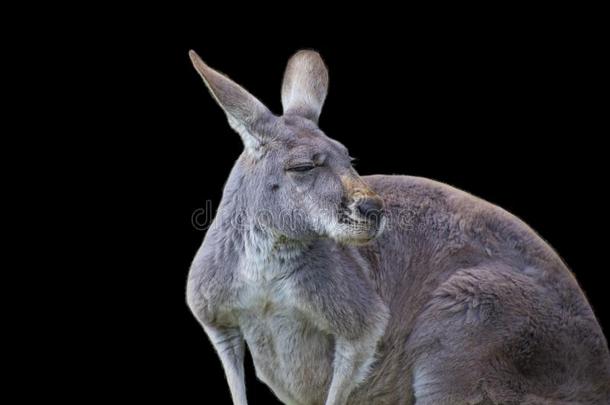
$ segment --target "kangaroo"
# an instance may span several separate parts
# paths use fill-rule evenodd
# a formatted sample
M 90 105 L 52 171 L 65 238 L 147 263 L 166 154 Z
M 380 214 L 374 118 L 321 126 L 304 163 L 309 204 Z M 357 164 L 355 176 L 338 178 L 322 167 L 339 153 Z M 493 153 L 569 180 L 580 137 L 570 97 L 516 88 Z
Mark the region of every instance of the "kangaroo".
M 298 51 L 288 62 L 281 89 L 283 115 L 277 117 L 254 96 L 222 74 L 206 65 L 193 50 L 189 56 L 209 91 L 226 114 L 229 124 L 243 140 L 244 149 L 229 175 L 218 210 L 193 261 L 186 287 L 187 303 L 220 356 L 234 404 L 247 404 L 243 362 L 246 342 L 258 376 L 284 404 L 610 404 L 610 356 L 606 340 L 592 310 L 572 273 L 549 245 L 519 219 L 500 208 L 448 185 L 420 177 L 376 175 L 360 177 L 352 166 L 347 147 L 323 134 L 317 123 L 328 89 L 328 70 L 317 51 Z

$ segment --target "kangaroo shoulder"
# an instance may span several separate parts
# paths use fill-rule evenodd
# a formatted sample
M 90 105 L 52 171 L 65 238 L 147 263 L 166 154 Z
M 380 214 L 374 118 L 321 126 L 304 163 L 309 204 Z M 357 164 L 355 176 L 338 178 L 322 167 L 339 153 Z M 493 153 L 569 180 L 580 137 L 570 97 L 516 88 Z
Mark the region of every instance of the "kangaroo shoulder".
M 371 187 L 384 198 L 394 219 L 398 218 L 401 224 L 406 222 L 410 225 L 417 224 L 433 236 L 438 238 L 453 239 L 466 243 L 473 242 L 483 247 L 487 254 L 494 257 L 500 257 L 525 263 L 531 262 L 541 266 L 561 269 L 565 267 L 558 255 L 538 234 L 519 218 L 500 207 L 471 194 L 443 183 L 421 177 L 376 175 L 363 177 Z
M 188 276 L 186 291 L 186 297 L 188 305 L 197 318 L 212 320 L 217 314 L 218 310 L 230 297 L 234 274 L 237 263 L 236 255 L 231 254 L 231 241 L 223 239 L 221 235 L 209 232 L 191 264 Z

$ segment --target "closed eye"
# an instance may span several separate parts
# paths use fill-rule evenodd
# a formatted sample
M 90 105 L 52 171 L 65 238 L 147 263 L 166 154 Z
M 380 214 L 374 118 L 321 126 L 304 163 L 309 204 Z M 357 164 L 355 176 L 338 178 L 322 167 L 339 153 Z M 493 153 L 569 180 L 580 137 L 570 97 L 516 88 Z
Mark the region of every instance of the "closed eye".
M 315 168 L 315 165 L 312 163 L 307 163 L 305 164 L 301 164 L 289 167 L 286 169 L 287 171 L 298 172 L 304 172 L 309 171 Z

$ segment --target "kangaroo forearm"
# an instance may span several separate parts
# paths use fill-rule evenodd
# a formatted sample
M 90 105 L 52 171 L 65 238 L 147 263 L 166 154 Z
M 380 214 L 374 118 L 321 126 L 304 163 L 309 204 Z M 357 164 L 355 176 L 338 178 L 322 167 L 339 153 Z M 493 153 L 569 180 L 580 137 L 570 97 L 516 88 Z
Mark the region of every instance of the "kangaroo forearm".
M 223 366 L 231 394 L 234 405 L 247 405 L 247 400 L 245 387 L 244 358 L 245 344 L 242 336 L 238 329 L 234 328 L 221 328 L 205 325 L 204 328 L 218 354 Z

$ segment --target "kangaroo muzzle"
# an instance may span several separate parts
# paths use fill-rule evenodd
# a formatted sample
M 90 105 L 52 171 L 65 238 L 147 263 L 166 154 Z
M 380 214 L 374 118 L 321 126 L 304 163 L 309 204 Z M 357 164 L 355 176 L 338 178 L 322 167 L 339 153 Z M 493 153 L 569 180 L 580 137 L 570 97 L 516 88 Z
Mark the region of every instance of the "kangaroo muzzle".
M 377 224 L 381 222 L 384 214 L 384 207 L 383 200 L 365 184 L 362 180 L 357 177 L 348 177 L 346 176 L 341 178 L 346 194 L 349 205 L 352 209 L 352 214 L 359 217 L 364 220 L 373 224 Z

